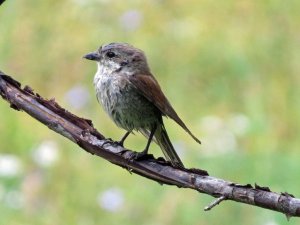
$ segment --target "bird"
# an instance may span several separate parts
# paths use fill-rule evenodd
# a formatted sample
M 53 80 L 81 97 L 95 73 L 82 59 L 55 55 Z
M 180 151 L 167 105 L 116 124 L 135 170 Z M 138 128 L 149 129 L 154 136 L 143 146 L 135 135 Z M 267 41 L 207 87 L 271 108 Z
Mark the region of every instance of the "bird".
M 158 144 L 167 160 L 175 167 L 184 168 L 184 165 L 176 152 L 170 140 L 163 122 L 163 116 L 171 118 L 189 134 L 197 143 L 201 144 L 201 142 L 187 127 L 173 108 L 167 98 L 164 94 L 159 84 L 151 72 L 145 55 L 143 51 L 127 43 L 111 43 L 100 46 L 96 51 L 84 55 L 83 58 L 97 62 L 97 70 L 93 81 L 98 101 L 109 116 L 117 126 L 127 131 L 120 141 L 116 142 L 123 147 L 125 139 L 134 131 L 138 131 L 148 138 L 146 146 L 142 152 L 135 152 L 134 159 L 141 159 L 147 155 L 151 141 L 153 140 Z

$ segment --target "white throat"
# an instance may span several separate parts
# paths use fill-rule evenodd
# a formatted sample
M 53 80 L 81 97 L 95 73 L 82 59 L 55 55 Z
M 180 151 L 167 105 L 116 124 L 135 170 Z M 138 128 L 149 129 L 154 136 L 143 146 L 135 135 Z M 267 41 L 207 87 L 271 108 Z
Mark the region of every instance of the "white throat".
M 94 78 L 94 84 L 96 84 L 102 79 L 108 78 L 111 77 L 112 73 L 113 73 L 121 67 L 118 63 L 111 61 L 107 61 L 109 62 L 97 62 L 97 71 Z

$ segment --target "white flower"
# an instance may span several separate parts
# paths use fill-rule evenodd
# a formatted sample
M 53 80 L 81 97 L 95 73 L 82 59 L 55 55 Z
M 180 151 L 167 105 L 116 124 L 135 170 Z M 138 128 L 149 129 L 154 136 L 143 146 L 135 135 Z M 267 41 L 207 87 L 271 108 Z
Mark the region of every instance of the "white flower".
M 242 114 L 236 114 L 232 116 L 229 121 L 228 124 L 231 130 L 238 136 L 242 136 L 246 134 L 249 129 L 250 124 L 250 120 L 246 115 Z
M 85 107 L 89 101 L 90 99 L 90 93 L 84 86 L 78 85 L 73 87 L 65 94 L 65 98 L 68 103 L 75 109 L 80 109 Z
M 136 10 L 130 10 L 121 15 L 120 19 L 120 23 L 124 30 L 129 31 L 133 31 L 137 30 L 140 26 L 142 22 L 143 16 L 141 12 Z
M 111 188 L 99 194 L 97 198 L 97 201 L 100 206 L 101 207 L 106 210 L 111 212 L 115 212 L 121 209 L 124 203 L 124 199 L 123 194 L 121 190 L 117 188 Z
M 16 156 L 7 154 L 1 154 L 0 157 L 0 176 L 7 177 L 13 177 L 17 175 L 21 172 L 21 161 Z
M 58 147 L 56 142 L 49 140 L 45 140 L 47 141 L 43 141 L 34 151 L 33 154 L 33 158 L 35 162 L 41 166 L 46 167 L 48 167 L 54 164 L 58 159 Z

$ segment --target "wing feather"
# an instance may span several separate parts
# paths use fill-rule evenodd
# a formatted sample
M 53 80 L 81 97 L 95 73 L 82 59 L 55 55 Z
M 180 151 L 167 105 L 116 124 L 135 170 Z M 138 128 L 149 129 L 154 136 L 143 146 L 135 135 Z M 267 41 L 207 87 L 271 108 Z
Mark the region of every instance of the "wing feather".
M 194 136 L 177 114 L 162 91 L 158 83 L 154 77 L 154 76 L 150 74 L 142 75 L 138 74 L 140 75 L 135 75 L 129 76 L 129 80 L 140 94 L 142 95 L 151 102 L 161 111 L 162 115 L 166 116 L 171 118 L 185 130 L 194 140 L 200 144 L 201 142 L 198 138 Z

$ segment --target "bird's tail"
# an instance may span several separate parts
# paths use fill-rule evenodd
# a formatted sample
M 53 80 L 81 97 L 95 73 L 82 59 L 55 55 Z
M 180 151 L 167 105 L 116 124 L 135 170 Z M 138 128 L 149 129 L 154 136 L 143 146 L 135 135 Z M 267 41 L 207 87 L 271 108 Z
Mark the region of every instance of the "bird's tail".
M 168 161 L 175 167 L 184 168 L 184 166 L 181 160 L 177 154 L 169 138 L 165 128 L 163 124 L 159 124 L 161 125 L 158 125 L 153 138 L 152 140 L 158 144 L 162 151 L 167 161 Z M 139 131 L 147 138 L 149 138 L 150 134 L 150 131 L 146 129 L 140 129 Z
M 160 147 L 163 153 L 167 160 L 168 161 L 170 161 L 173 166 L 178 167 L 184 168 L 184 166 L 181 160 L 177 154 L 169 138 L 165 128 L 163 124 L 159 125 L 161 126 L 158 126 L 154 135 L 155 140 L 156 142 Z

